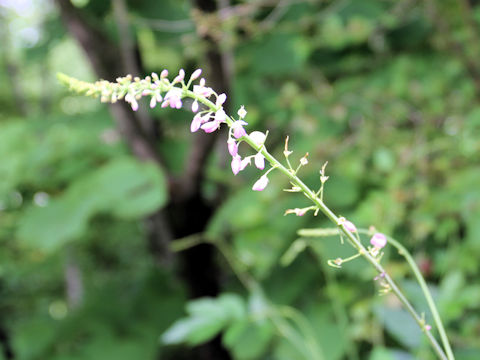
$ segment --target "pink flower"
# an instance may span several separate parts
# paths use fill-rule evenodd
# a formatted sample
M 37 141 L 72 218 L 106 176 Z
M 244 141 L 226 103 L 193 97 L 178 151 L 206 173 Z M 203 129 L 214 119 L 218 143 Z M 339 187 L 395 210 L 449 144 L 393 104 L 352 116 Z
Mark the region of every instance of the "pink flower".
M 224 104 L 226 100 L 227 97 L 226 94 L 223 93 L 221 94 L 217 97 L 216 104 L 216 106 L 220 106 Z
M 163 69 L 160 75 L 160 78 L 163 79 L 167 77 L 168 75 L 168 70 L 164 69 L 164 71 Z
M 240 156 L 239 155 L 235 155 L 232 160 L 231 163 L 231 168 L 234 175 L 237 175 L 241 170 L 241 166 L 242 160 Z
M 254 185 L 252 186 L 252 190 L 257 191 L 261 191 L 265 189 L 269 182 L 269 180 L 267 176 L 265 175 L 263 175 L 260 179 L 256 181 Z
M 162 104 L 162 108 L 165 107 L 169 106 L 172 108 L 180 109 L 182 106 L 181 96 L 182 92 L 181 89 L 173 87 L 170 91 L 169 90 L 165 96 L 165 100 Z
M 201 115 L 200 114 L 196 114 L 193 119 L 191 123 L 191 127 L 190 128 L 191 132 L 195 132 L 200 128 L 203 123 L 203 119 Z
M 213 90 L 209 87 L 205 87 L 205 80 L 206 79 L 202 78 L 199 83 L 199 85 L 194 85 L 193 88 L 193 92 L 197 95 L 209 98 L 213 93 Z
M 182 69 L 180 69 L 179 73 L 175 78 L 173 82 L 173 83 L 177 83 L 183 81 L 185 76 L 185 71 Z
M 343 224 L 346 230 L 348 230 L 350 232 L 355 233 L 357 230 L 356 226 L 351 222 L 347 220 L 345 220 L 344 224 Z
M 199 107 L 197 100 L 195 100 L 192 104 L 191 110 L 193 111 L 191 112 L 195 112 L 194 113 L 198 111 Z
M 190 78 L 190 81 L 196 80 L 201 74 L 202 73 L 202 69 L 198 69 L 196 70 L 192 73 L 192 74 Z
M 220 122 L 218 123 L 225 122 L 227 116 L 224 110 L 222 108 L 215 113 L 215 121 Z
M 263 170 L 265 166 L 265 158 L 261 153 L 257 153 L 254 158 L 255 165 L 258 169 Z
M 210 133 L 213 132 L 218 129 L 220 124 L 216 121 L 212 121 L 204 123 L 201 127 L 206 133 Z
M 258 146 L 260 147 L 261 146 L 265 143 L 266 138 L 266 134 L 259 131 L 253 131 L 253 132 L 249 134 L 249 136 L 254 143 Z
M 229 152 L 232 157 L 236 156 L 238 153 L 238 145 L 235 140 L 230 138 L 227 142 Z
M 139 107 L 138 103 L 134 97 L 131 102 L 131 107 L 133 111 L 137 111 Z
M 124 98 L 127 103 L 130 103 L 131 107 L 133 111 L 137 111 L 139 106 L 137 101 L 134 95 L 130 93 L 127 93 Z
M 234 137 L 238 139 L 239 138 L 246 135 L 246 132 L 243 126 L 249 124 L 242 120 L 237 120 L 239 121 L 235 121 L 232 125 L 233 133 Z
M 151 100 L 150 101 L 150 108 L 154 108 L 156 106 L 157 102 L 157 100 L 155 96 L 152 96 Z
M 251 161 L 251 158 L 249 157 L 245 158 L 244 158 L 241 163 L 240 169 L 241 171 L 245 169 L 247 165 L 249 165 Z
M 375 233 L 370 240 L 371 245 L 375 246 L 374 247 L 379 249 L 384 247 L 387 243 L 387 240 L 385 235 L 381 233 Z

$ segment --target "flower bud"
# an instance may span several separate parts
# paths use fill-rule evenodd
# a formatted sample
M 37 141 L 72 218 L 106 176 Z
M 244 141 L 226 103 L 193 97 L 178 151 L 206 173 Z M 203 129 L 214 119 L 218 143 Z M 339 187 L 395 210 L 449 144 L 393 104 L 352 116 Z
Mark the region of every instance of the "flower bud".
M 237 113 L 238 115 L 241 119 L 245 118 L 246 114 L 247 116 L 247 111 L 245 109 L 243 105 L 242 105 L 240 109 L 239 109 Z
M 198 69 L 196 70 L 192 73 L 192 74 L 190 78 L 190 81 L 196 80 L 201 74 L 202 73 L 202 69 Z
M 228 150 L 231 156 L 233 157 L 237 155 L 238 153 L 238 146 L 237 142 L 233 139 L 230 138 L 227 142 Z
M 256 181 L 254 185 L 252 186 L 252 190 L 257 191 L 261 191 L 265 189 L 269 182 L 269 180 L 267 176 L 265 175 L 263 175 L 260 179 Z
M 258 169 L 263 170 L 265 167 L 265 158 L 261 153 L 257 153 L 254 158 L 255 165 Z
M 375 246 L 374 247 L 379 249 L 384 247 L 387 243 L 387 240 L 385 235 L 381 233 L 375 233 L 370 240 L 371 245 Z

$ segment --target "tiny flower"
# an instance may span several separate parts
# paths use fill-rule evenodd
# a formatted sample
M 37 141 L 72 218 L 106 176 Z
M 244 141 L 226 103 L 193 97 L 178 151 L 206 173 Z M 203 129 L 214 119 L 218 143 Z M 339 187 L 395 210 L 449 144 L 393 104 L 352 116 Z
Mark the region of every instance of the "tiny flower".
M 231 163 L 231 168 L 234 175 L 237 175 L 241 170 L 241 166 L 242 160 L 240 156 L 239 155 L 235 155 L 232 160 Z
M 163 79 L 167 77 L 168 75 L 168 70 L 164 69 L 164 71 L 163 69 L 160 75 L 160 78 Z
M 222 108 L 215 113 L 215 121 L 220 122 L 218 123 L 225 122 L 227 116 L 224 110 Z
M 226 94 L 223 93 L 221 94 L 217 97 L 216 104 L 216 106 L 220 106 L 224 104 L 226 100 L 227 97 Z
M 265 158 L 261 153 L 257 153 L 254 158 L 255 165 L 258 169 L 263 170 L 265 166 Z
M 385 235 L 381 233 L 375 233 L 370 240 L 371 245 L 375 246 L 374 247 L 379 249 L 384 247 L 387 243 L 387 240 Z
M 180 109 L 182 106 L 181 96 L 182 92 L 181 89 L 174 87 L 170 91 L 169 90 L 165 96 L 165 101 L 162 103 L 162 107 L 170 106 L 172 108 Z
M 387 273 L 383 272 L 381 273 L 374 278 L 374 281 L 376 281 L 384 278 L 386 274 Z
M 192 104 L 191 110 L 193 111 L 191 112 L 195 112 L 194 113 L 198 111 L 199 107 L 198 102 L 196 99 Z
M 355 233 L 357 230 L 356 226 L 351 222 L 347 220 L 345 220 L 343 224 L 346 230 L 351 231 L 349 232 Z
M 213 132 L 218 129 L 220 124 L 216 121 L 212 121 L 204 123 L 201 127 L 206 133 L 210 133 Z
M 203 77 L 200 81 L 199 85 L 194 85 L 193 88 L 193 92 L 197 95 L 209 98 L 213 93 L 213 90 L 209 87 L 205 87 L 205 80 Z
M 202 73 L 202 69 L 198 69 L 196 70 L 192 73 L 192 74 L 190 78 L 190 81 L 196 80 L 201 74 Z
M 253 132 L 249 134 L 249 136 L 253 141 L 255 144 L 259 146 L 259 147 L 263 145 L 266 139 L 266 134 L 263 133 L 259 131 L 253 131 Z
M 127 93 L 129 94 L 125 95 L 125 101 L 130 104 L 133 111 L 137 111 L 139 106 L 137 101 L 134 96 L 131 93 Z
M 231 156 L 233 157 L 237 155 L 238 153 L 238 146 L 237 142 L 233 139 L 230 138 L 227 142 L 228 150 Z
M 432 329 L 431 325 L 427 325 L 429 324 L 425 325 L 425 329 L 426 331 L 430 331 Z
M 173 82 L 176 83 L 183 81 L 185 76 L 185 71 L 182 69 L 180 69 L 179 73 L 175 78 Z
M 257 191 L 261 191 L 265 189 L 269 182 L 269 180 L 267 176 L 265 175 L 263 175 L 260 179 L 256 181 L 254 185 L 252 186 L 252 190 Z
M 232 124 L 233 133 L 234 137 L 238 139 L 239 138 L 246 135 L 246 132 L 244 128 L 243 129 L 243 125 L 247 125 L 248 124 L 244 121 L 240 120 L 236 121 Z
M 203 122 L 203 119 L 201 115 L 200 114 L 196 114 L 193 119 L 191 123 L 191 127 L 190 128 L 191 132 L 196 132 L 201 126 Z
M 150 101 L 150 108 L 154 108 L 156 106 L 157 102 L 157 100 L 155 96 L 152 96 L 151 100 Z
M 238 115 L 241 119 L 245 118 L 246 114 L 247 116 L 247 111 L 245 109 L 243 105 L 242 105 L 240 109 L 239 109 L 237 113 Z
M 303 167 L 304 166 L 308 164 L 308 158 L 307 160 L 308 152 L 305 156 L 300 159 L 300 163 Z
M 131 107 L 133 111 L 137 111 L 139 107 L 138 102 L 137 103 L 136 99 L 132 99 L 131 103 Z
M 300 209 L 301 208 L 296 208 L 294 209 L 289 209 L 285 211 L 285 215 L 290 214 L 294 214 L 298 216 L 304 216 L 308 210 L 308 208 L 304 208 Z
M 241 163 L 240 169 L 241 171 L 245 169 L 247 165 L 249 165 L 251 161 L 251 157 L 246 157 L 248 158 L 244 158 Z

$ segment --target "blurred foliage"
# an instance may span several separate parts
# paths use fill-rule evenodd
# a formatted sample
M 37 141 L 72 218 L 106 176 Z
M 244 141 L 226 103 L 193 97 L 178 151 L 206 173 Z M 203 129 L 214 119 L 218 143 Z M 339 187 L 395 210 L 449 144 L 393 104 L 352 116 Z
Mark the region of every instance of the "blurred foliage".
M 57 9 L 47 0 L 0 1 L 0 211 L 0 331 L 8 333 L 17 359 L 167 359 L 183 352 L 187 358 L 196 358 L 187 348 L 218 336 L 235 359 L 431 359 L 433 354 L 395 298 L 377 296 L 373 271 L 361 260 L 346 264 L 341 270 L 325 267 L 327 259 L 353 254 L 335 238 L 317 239 L 284 265 L 279 261 L 295 240 L 298 228 L 329 226 L 323 217 L 283 217 L 285 209 L 307 205 L 306 199 L 280 190 L 289 185 L 280 174 L 273 173 L 270 186 L 260 194 L 249 190 L 259 173 L 251 168 L 236 177 L 218 165 L 219 154 L 212 154 L 203 188 L 207 198 L 212 196 L 212 183 L 228 184 L 229 194 L 208 225 L 206 234 L 217 245 L 224 275 L 222 295 L 188 301 L 184 283 L 172 269 L 158 269 L 149 250 L 143 218 L 168 202 L 165 175 L 158 167 L 138 162 L 129 152 L 105 107 L 90 99 L 72 96 L 54 80 L 58 71 L 90 81 L 95 78 L 84 54 L 62 25 Z M 326 204 L 361 227 L 372 225 L 400 240 L 415 256 L 435 296 L 458 360 L 480 358 L 480 286 L 478 282 L 480 251 L 480 75 L 479 50 L 480 6 L 471 1 L 390 1 L 386 0 L 284 1 L 275 2 L 233 1 L 233 15 L 214 19 L 194 13 L 189 1 L 128 1 L 129 17 L 147 72 L 205 67 L 207 46 L 194 29 L 201 25 L 234 60 L 232 108 L 245 104 L 250 129 L 271 131 L 267 145 L 281 159 L 284 135 L 289 135 L 294 161 L 309 151 L 309 165 L 301 175 L 312 188 L 318 188 L 318 171 L 327 160 Z M 190 143 L 188 114 L 161 110 L 165 140 L 158 146 L 171 171 L 178 173 Z M 396 253 L 388 250 L 383 262 L 415 304 L 432 321 L 405 263 Z M 76 0 L 75 4 L 117 39 L 110 1 Z M 83 288 L 79 305 L 68 295 L 66 278 L 72 268 L 79 272 Z M 234 14 L 242 5 L 254 9 L 246 15 Z

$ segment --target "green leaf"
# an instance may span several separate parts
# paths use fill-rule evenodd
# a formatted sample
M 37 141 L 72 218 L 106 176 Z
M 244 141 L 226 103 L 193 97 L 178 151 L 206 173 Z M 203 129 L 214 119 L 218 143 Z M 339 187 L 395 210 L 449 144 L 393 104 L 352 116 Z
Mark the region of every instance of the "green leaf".
M 190 345 L 196 345 L 212 339 L 214 337 L 227 326 L 233 322 L 244 317 L 246 313 L 246 306 L 244 301 L 240 296 L 233 294 L 223 294 L 217 298 L 203 298 L 191 301 L 187 304 L 186 309 L 189 316 L 181 319 L 177 321 L 162 335 L 161 339 L 164 344 L 173 344 L 186 343 Z
M 87 231 L 89 219 L 100 213 L 109 213 L 120 218 L 132 219 L 146 216 L 165 204 L 167 199 L 166 186 L 163 173 L 157 166 L 147 163 L 140 163 L 133 159 L 125 157 L 112 161 L 99 169 L 77 180 L 60 196 L 50 202 L 45 208 L 37 207 L 31 207 L 21 219 L 17 233 L 18 238 L 28 245 L 49 251 L 55 250 L 66 242 L 79 238 Z
M 418 326 L 408 313 L 404 309 L 390 308 L 383 306 L 376 308 L 375 312 L 384 324 L 385 327 L 390 334 L 402 344 L 410 349 L 418 348 L 421 342 L 422 337 L 422 333 Z
M 234 323 L 228 328 L 223 337 L 223 344 L 232 351 L 236 359 L 242 360 L 253 359 L 260 359 L 267 349 L 274 335 L 274 329 L 271 323 L 267 321 L 259 321 L 253 322 L 247 319 L 243 319 Z

